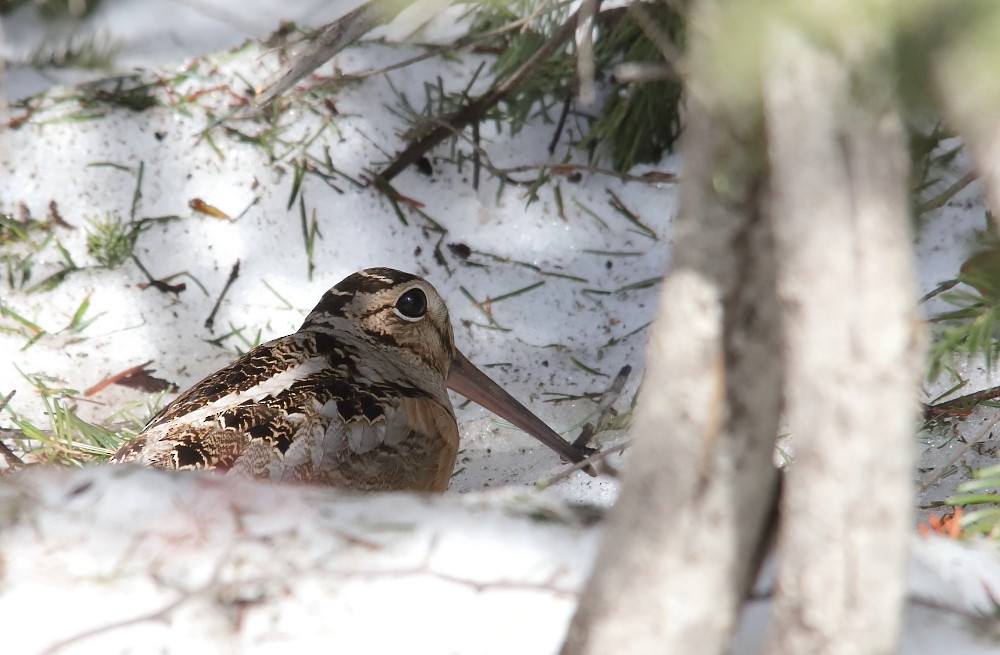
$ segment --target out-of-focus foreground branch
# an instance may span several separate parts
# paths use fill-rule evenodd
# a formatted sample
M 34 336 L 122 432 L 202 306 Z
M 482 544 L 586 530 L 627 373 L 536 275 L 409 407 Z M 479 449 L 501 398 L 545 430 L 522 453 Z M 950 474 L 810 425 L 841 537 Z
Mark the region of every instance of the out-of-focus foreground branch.
M 0 615 L 4 620 L 2 651 L 12 653 L 237 652 L 241 653 L 398 652 L 437 655 L 443 652 L 512 653 L 553 653 L 557 648 L 597 542 L 593 518 L 522 489 L 474 495 L 350 494 L 327 488 L 278 485 L 201 473 L 182 475 L 138 468 L 103 466 L 79 469 L 34 466 L 0 478 Z
M 672 268 L 661 295 L 661 316 L 651 329 L 646 379 L 634 429 L 637 438 L 618 504 L 611 514 L 596 566 L 570 629 L 563 654 L 657 652 L 720 653 L 726 650 L 768 533 L 777 490 L 777 472 L 771 461 L 778 425 L 782 368 L 771 227 L 766 214 L 767 171 L 759 154 L 763 128 L 756 114 L 732 111 L 719 78 L 712 73 L 715 44 L 704 35 L 693 35 L 690 43 L 688 117 L 682 143 L 684 163 L 680 213 L 676 220 Z M 695 13 L 690 22 L 705 27 L 705 17 Z
M 769 653 L 883 653 L 893 651 L 901 613 L 913 428 L 920 366 L 906 199 L 907 172 L 905 143 L 889 75 L 891 59 L 875 45 L 886 43 L 889 24 L 866 14 L 859 26 L 848 12 L 829 23 L 829 43 L 814 45 L 816 18 L 804 3 L 795 11 L 739 12 L 731 2 L 704 0 L 695 4 L 687 66 L 688 116 L 683 144 L 682 208 L 676 224 L 672 272 L 665 281 L 659 323 L 652 329 L 646 379 L 635 426 L 634 455 L 563 651 L 564 655 L 584 653 L 725 653 L 769 532 L 778 487 L 771 456 L 783 399 L 796 457 L 781 491 L 780 570 L 771 624 Z
M 773 214 L 778 253 L 785 340 L 787 422 L 794 439 L 795 459 L 787 475 L 781 511 L 780 561 L 769 653 L 887 653 L 896 650 L 902 607 L 907 542 L 912 512 L 913 439 L 922 366 L 908 210 L 909 162 L 905 136 L 891 79 L 891 62 L 876 22 L 868 33 L 837 34 L 846 41 L 833 51 L 816 46 L 796 25 L 775 23 L 765 61 L 763 90 L 774 195 Z

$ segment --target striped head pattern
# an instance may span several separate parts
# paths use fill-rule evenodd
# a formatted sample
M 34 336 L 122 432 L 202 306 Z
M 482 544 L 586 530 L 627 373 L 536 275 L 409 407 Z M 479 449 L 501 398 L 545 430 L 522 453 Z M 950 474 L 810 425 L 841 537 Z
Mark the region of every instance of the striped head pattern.
M 305 320 L 300 330 L 352 335 L 370 344 L 374 349 L 388 353 L 419 369 L 429 368 L 440 380 L 446 378 L 455 355 L 454 336 L 447 307 L 433 285 L 420 277 L 390 268 L 370 268 L 352 274 L 327 291 Z

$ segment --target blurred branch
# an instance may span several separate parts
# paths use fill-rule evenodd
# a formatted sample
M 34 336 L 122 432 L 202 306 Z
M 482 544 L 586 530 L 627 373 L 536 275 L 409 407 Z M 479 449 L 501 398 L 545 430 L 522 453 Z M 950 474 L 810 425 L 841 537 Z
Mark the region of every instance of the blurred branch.
M 909 215 L 909 159 L 888 50 L 884 24 L 870 20 L 863 39 L 843 25 L 830 25 L 833 40 L 852 42 L 846 52 L 819 46 L 807 22 L 767 20 L 767 44 L 762 55 L 764 115 L 773 199 L 771 209 L 777 255 L 785 355 L 785 416 L 795 444 L 795 462 L 786 475 L 778 549 L 781 554 L 771 622 L 764 650 L 775 655 L 896 652 L 902 610 L 908 536 L 911 526 L 913 429 L 923 353 L 916 298 Z
M 9 466 L 13 467 L 23 465 L 23 461 L 0 439 L 0 453 L 4 458 Z M 5 409 L 17 391 L 11 391 L 7 396 L 0 398 L 0 413 Z
M 577 73 L 580 102 L 587 107 L 596 101 L 596 92 L 594 84 L 595 68 L 593 46 L 593 35 L 595 24 L 595 17 L 600 7 L 600 0 L 582 0 L 577 17 Z
M 284 67 L 263 83 L 257 93 L 255 103 L 256 107 L 266 107 L 277 97 L 345 48 L 353 44 L 365 34 L 375 28 L 390 22 L 404 9 L 410 4 L 410 0 L 369 0 L 366 3 L 324 27 L 318 36 L 312 39 L 303 51 L 292 58 Z
M 945 204 L 960 191 L 980 177 L 975 171 L 969 171 L 960 178 L 937 195 L 918 205 L 914 210 L 918 215 L 941 207 Z

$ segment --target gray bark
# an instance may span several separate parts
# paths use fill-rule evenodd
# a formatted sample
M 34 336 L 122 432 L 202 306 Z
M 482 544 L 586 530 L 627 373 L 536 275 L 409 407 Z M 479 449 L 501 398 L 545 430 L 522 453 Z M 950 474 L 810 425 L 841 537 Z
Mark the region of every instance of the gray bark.
M 690 67 L 693 83 L 683 144 L 684 170 L 680 188 L 681 210 L 675 224 L 673 271 L 664 282 L 660 317 L 652 329 L 646 376 L 634 429 L 635 444 L 618 503 L 612 511 L 592 578 L 585 587 L 563 651 L 564 655 L 651 652 L 720 653 L 726 650 L 768 530 L 777 478 L 771 459 L 778 425 L 781 387 L 781 361 L 774 277 L 775 265 L 770 227 L 763 212 L 766 175 L 759 152 L 761 129 L 755 114 L 733 111 L 712 72 L 718 53 L 701 32 L 692 32 Z M 705 26 L 714 3 L 702 2 L 706 15 L 695 14 L 691 23 Z
M 687 81 L 689 92 L 674 270 L 665 283 L 662 316 L 653 331 L 645 386 L 634 430 L 636 449 L 563 653 L 724 652 L 768 527 L 768 510 L 777 485 L 770 461 L 783 389 L 796 456 L 783 494 L 781 560 L 768 653 L 881 653 L 893 650 L 898 631 L 910 499 L 911 441 L 920 367 L 919 334 L 908 233 L 906 143 L 894 102 L 889 60 L 874 44 L 885 43 L 878 20 L 853 26 L 850 39 L 836 34 L 820 50 L 787 30 L 753 42 L 762 49 L 732 54 L 733 29 L 757 30 L 775 23 L 765 12 L 741 22 L 725 11 L 727 4 L 703 0 L 695 8 Z M 691 279 L 710 286 L 721 307 L 720 358 L 709 357 L 715 334 L 707 330 L 710 301 L 694 302 Z M 717 374 L 725 380 L 721 397 L 708 391 Z M 823 52 L 844 52 L 847 64 Z
M 958 132 L 978 174 L 992 210 L 990 217 L 995 231 L 1000 232 L 1000 88 L 997 84 L 996 68 L 997 52 L 995 34 L 1000 22 L 1000 11 L 994 6 L 982 5 L 974 10 L 974 19 L 966 29 L 955 32 L 945 32 L 947 40 L 936 39 L 927 46 L 937 48 L 930 70 L 937 95 L 941 100 L 942 113 L 950 127 Z
M 786 412 L 796 454 L 785 480 L 779 550 L 781 559 L 768 652 L 779 654 L 894 653 L 902 603 L 906 542 L 912 509 L 913 435 L 921 366 L 908 212 L 908 159 L 904 132 L 894 102 L 889 64 L 879 51 L 864 51 L 856 58 L 816 46 L 794 29 L 775 29 L 765 70 L 764 99 L 767 122 L 786 357 Z

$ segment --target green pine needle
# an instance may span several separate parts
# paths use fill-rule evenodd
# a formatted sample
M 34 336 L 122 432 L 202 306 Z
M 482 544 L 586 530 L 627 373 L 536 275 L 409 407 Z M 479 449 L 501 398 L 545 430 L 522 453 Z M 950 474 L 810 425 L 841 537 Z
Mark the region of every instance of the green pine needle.
M 118 214 L 110 212 L 103 216 L 89 220 L 89 227 L 86 240 L 88 253 L 103 267 L 110 269 L 116 268 L 130 258 L 133 253 L 138 236 L 142 230 L 142 224 L 137 222 L 123 222 Z

